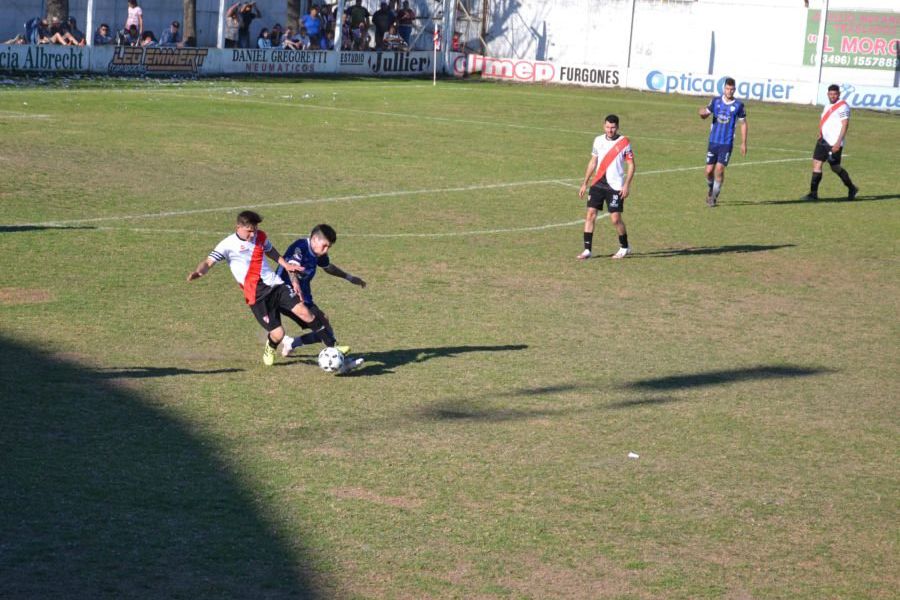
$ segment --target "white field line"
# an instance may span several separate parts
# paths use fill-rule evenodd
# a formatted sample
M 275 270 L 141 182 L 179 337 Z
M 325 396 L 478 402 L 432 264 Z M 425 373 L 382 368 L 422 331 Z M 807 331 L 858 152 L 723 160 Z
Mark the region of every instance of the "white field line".
M 6 111 L 0 111 L 0 119 L 48 119 L 52 117 L 47 114 L 35 114 L 22 112 Z
M 344 237 L 376 238 L 381 239 L 410 238 L 439 238 L 510 233 L 531 232 L 571 226 L 585 222 L 583 218 L 573 221 L 532 226 L 511 228 L 501 228 L 451 232 L 427 233 L 358 233 L 342 231 L 340 235 Z M 195 235 L 223 236 L 226 232 L 220 231 L 208 231 L 173 229 L 138 228 L 124 227 L 98 227 L 93 231 L 125 231 L 139 233 L 160 234 Z M 268 236 L 299 237 L 307 236 L 310 232 L 275 232 L 267 231 Z M 608 217 L 608 213 L 599 214 L 598 219 Z
M 298 103 L 278 102 L 253 98 L 243 95 L 233 97 L 220 97 L 207 96 L 211 99 L 220 101 L 239 100 L 245 103 L 261 104 L 265 105 L 339 112 L 347 112 L 358 114 L 406 119 L 414 119 L 447 123 L 455 123 L 527 130 L 546 131 L 573 134 L 598 135 L 598 131 L 579 130 L 551 127 L 532 126 L 509 123 L 414 114 L 385 111 L 376 111 L 333 106 L 325 106 L 308 103 Z M 706 142 L 640 135 L 637 140 L 647 140 L 686 145 L 706 145 Z M 788 153 L 807 153 L 803 150 L 772 147 L 756 146 L 752 148 L 757 149 Z M 196 99 L 195 95 L 181 94 L 170 94 L 175 97 Z
M 370 194 L 352 195 L 307 199 L 290 200 L 281 202 L 248 204 L 197 209 L 192 209 L 130 215 L 121 215 L 80 219 L 49 221 L 34 223 L 10 224 L 14 226 L 54 226 L 145 219 L 174 217 L 219 212 L 230 212 L 251 209 L 303 205 L 407 196 L 426 195 L 519 187 L 526 187 L 536 185 L 567 185 L 565 181 L 579 181 L 579 179 L 552 178 L 548 179 L 455 187 L 381 192 Z M 640 172 L 636 175 L 654 175 L 705 169 L 704 165 Z M 805 157 L 741 163 L 735 163 L 732 167 L 795 162 L 809 159 Z

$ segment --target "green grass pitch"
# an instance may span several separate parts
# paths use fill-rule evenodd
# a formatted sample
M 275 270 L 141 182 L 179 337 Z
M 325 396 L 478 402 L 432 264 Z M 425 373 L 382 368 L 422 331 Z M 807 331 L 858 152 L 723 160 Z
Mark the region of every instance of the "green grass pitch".
M 827 171 L 816 204 L 798 200 L 807 191 L 820 108 L 749 103 L 750 152 L 732 159 L 718 209 L 706 208 L 703 169 L 708 124 L 696 116 L 705 99 L 621 91 L 458 82 L 347 80 L 119 81 L 85 79 L 0 87 L 0 274 L 0 596 L 7 598 L 627 598 L 895 598 L 899 587 L 898 350 L 899 117 L 854 110 L 843 162 L 862 192 L 850 203 L 838 178 Z M 263 337 L 225 266 L 190 284 L 187 273 L 231 230 L 237 211 L 252 207 L 264 215 L 262 227 L 280 250 L 321 221 L 338 229 L 332 261 L 369 282 L 365 291 L 320 273 L 313 288 L 343 342 L 368 361 L 362 372 L 333 377 L 316 368 L 314 348 L 263 367 Z M 635 256 L 611 262 L 617 243 L 608 218 L 597 221 L 596 259 L 578 262 L 584 206 L 576 190 L 607 113 L 617 113 L 634 147 L 638 172 L 624 215 Z

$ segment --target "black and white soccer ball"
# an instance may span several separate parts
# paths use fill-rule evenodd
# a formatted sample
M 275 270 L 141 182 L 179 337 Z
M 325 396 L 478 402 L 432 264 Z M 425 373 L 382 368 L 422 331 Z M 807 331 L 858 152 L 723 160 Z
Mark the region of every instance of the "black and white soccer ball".
M 318 365 L 325 371 L 331 373 L 339 373 L 344 365 L 345 358 L 342 352 L 336 348 L 332 347 L 326 347 L 318 354 Z

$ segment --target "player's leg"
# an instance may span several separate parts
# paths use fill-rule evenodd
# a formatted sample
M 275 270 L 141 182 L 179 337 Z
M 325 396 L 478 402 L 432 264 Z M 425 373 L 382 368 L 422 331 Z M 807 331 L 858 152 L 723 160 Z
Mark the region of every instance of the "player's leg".
M 593 236 L 598 210 L 597 206 L 591 206 L 591 196 L 589 196 L 588 205 L 586 212 L 583 234 L 583 239 L 584 249 L 576 258 L 580 260 L 584 260 L 590 258 L 592 251 L 592 244 Z M 591 190 L 588 194 L 594 194 Z
M 841 162 L 842 148 L 836 153 L 829 154 L 828 161 L 831 170 L 837 175 L 848 189 L 848 199 L 853 200 L 856 196 L 858 192 L 858 188 L 855 186 L 850 178 L 849 173 L 842 167 Z
M 711 192 L 709 206 L 713 207 L 717 206 L 718 198 L 724 183 L 724 175 L 727 162 L 717 162 L 714 171 L 714 181 Z M 727 152 L 724 157 L 720 157 L 720 160 L 728 161 L 728 156 L 731 152 Z
M 706 199 L 707 205 L 711 205 L 712 197 L 712 192 L 714 184 L 714 171 L 716 163 L 715 154 L 708 148 L 707 157 L 707 162 L 705 170 L 705 174 L 708 191 Z
M 618 192 L 614 192 L 610 197 L 608 205 L 608 210 L 610 215 L 610 219 L 618 235 L 619 249 L 611 258 L 618 259 L 624 258 L 630 254 L 631 250 L 629 245 L 626 227 L 622 215 L 624 207 L 624 201 L 619 196 Z
M 298 300 L 296 304 L 291 308 L 291 312 L 302 320 L 308 323 L 313 332 L 323 344 L 330 347 L 335 345 L 335 341 L 333 336 L 318 317 L 302 302 Z
M 277 289 L 284 286 L 277 286 L 275 291 L 271 292 L 265 297 L 258 300 L 255 304 L 251 306 L 251 310 L 259 323 L 267 332 L 267 339 L 263 355 L 263 363 L 267 366 L 274 364 L 275 350 L 284 337 L 284 330 L 281 324 L 279 309 L 279 302 Z
M 823 176 L 822 169 L 823 163 L 827 160 L 829 152 L 827 145 L 820 139 L 816 144 L 813 154 L 812 169 L 812 173 L 809 193 L 804 198 L 804 200 L 818 200 L 818 188 Z

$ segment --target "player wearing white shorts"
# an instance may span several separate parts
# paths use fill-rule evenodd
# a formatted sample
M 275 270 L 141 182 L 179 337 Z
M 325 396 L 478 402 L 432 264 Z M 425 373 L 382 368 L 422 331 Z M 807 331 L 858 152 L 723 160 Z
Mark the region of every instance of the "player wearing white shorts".
M 635 173 L 634 155 L 628 138 L 618 133 L 619 119 L 617 115 L 611 114 L 604 119 L 604 135 L 596 137 L 593 144 L 591 158 L 587 166 L 583 183 L 579 191 L 579 197 L 583 199 L 589 189 L 583 236 L 584 249 L 576 258 L 580 260 L 591 258 L 594 226 L 598 213 L 606 202 L 611 221 L 618 233 L 619 249 L 611 258 L 618 259 L 624 258 L 631 253 L 625 224 L 622 218 L 625 199 L 629 196 L 631 183 Z

